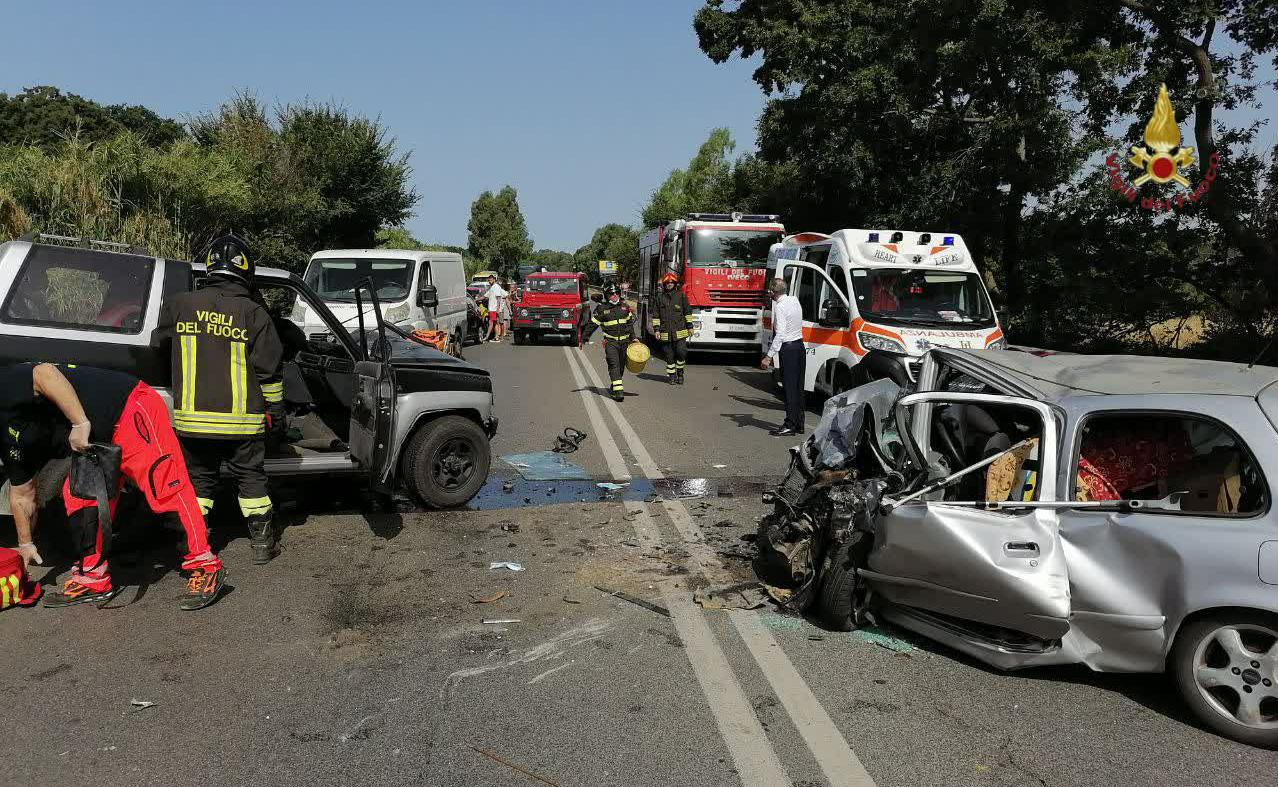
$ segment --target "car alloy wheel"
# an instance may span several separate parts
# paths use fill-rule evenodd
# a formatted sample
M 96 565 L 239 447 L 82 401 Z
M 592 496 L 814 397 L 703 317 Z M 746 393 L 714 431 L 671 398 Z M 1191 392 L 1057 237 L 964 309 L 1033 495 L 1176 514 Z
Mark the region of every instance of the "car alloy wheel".
M 1207 705 L 1230 721 L 1257 730 L 1278 730 L 1278 632 L 1265 625 L 1236 623 L 1220 626 L 1199 640 L 1193 654 L 1192 667 L 1198 691 Z

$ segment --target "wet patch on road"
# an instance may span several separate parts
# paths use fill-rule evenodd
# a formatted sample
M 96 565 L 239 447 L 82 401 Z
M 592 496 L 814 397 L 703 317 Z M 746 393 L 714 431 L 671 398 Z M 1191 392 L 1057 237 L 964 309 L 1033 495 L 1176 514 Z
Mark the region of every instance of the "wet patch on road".
M 518 475 L 506 475 L 494 473 L 476 496 L 466 505 L 465 510 L 479 511 L 570 503 L 620 503 L 625 501 L 656 502 L 663 499 L 740 498 L 758 498 L 777 483 L 777 479 L 752 477 L 636 479 L 626 482 L 603 479 L 529 480 Z M 414 508 L 413 503 L 404 497 L 403 502 Z

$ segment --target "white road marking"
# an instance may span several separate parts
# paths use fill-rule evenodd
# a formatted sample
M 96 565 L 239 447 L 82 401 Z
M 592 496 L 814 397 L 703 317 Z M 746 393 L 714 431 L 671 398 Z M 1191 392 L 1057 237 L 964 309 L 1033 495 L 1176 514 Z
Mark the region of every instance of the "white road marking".
M 829 784 L 838 787 L 874 787 L 874 782 L 838 728 L 775 639 L 758 621 L 758 614 L 742 611 L 730 611 L 730 617 L 752 656 L 758 664 L 820 766 Z M 689 551 L 704 573 L 709 560 L 704 553 L 709 548 L 695 549 L 698 545 L 704 545 L 704 535 L 681 500 L 662 500 L 663 506 L 675 527 L 689 544 Z M 649 479 L 665 478 L 615 401 L 605 400 L 605 405 L 641 469 Z M 674 597 L 699 613 L 698 618 L 705 625 L 704 613 L 683 594 L 664 594 L 673 616 L 677 604 L 670 601 Z M 584 356 L 578 359 L 594 385 L 601 385 L 597 372 Z
M 662 596 L 696 677 L 710 708 L 743 787 L 780 787 L 791 784 L 776 753 L 700 608 L 692 604 L 687 595 L 663 585 Z M 617 445 L 594 401 L 596 394 L 588 389 L 581 367 L 593 372 L 584 358 L 576 358 L 572 349 L 564 348 L 570 368 L 579 388 L 593 428 L 599 440 L 611 473 L 617 478 L 624 468 Z M 626 501 L 625 508 L 633 516 L 632 523 L 639 539 L 647 545 L 661 543 L 660 529 L 652 519 L 648 506 L 642 502 Z
M 874 782 L 837 727 L 771 633 L 762 624 L 757 614 L 739 610 L 731 610 L 727 613 L 751 654 L 755 659 L 828 779 L 831 787 L 874 787 Z

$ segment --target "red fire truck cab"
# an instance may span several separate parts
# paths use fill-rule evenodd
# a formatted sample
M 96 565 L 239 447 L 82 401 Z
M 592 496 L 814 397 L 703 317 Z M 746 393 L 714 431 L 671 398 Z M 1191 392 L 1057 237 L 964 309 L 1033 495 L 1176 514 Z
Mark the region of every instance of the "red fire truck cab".
M 784 228 L 777 215 L 691 213 L 686 218 L 669 221 L 647 231 L 640 237 L 639 316 L 645 335 L 651 336 L 650 298 L 659 290 L 659 278 L 668 271 L 678 275 L 693 312 L 694 327 L 688 345 L 698 350 L 757 351 L 761 334 L 761 316 L 765 298 L 766 266 L 770 248 L 784 237 Z
M 524 280 L 521 299 L 512 304 L 511 326 L 516 344 L 524 344 L 547 335 L 566 336 L 580 347 L 585 322 L 589 319 L 588 298 L 585 275 L 576 273 L 542 272 L 528 275 Z

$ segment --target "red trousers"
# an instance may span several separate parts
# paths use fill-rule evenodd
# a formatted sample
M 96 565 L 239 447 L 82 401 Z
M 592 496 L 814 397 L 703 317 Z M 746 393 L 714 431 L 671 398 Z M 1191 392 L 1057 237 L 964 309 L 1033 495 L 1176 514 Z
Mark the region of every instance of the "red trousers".
M 141 490 L 151 510 L 158 514 L 176 513 L 182 524 L 187 538 L 187 551 L 181 567 L 187 570 L 200 568 L 212 571 L 221 567 L 221 562 L 209 548 L 206 524 L 189 477 L 178 438 L 171 425 L 168 410 L 162 398 L 145 383 L 139 383 L 128 399 L 114 431 L 112 441 L 122 448 L 122 478 L 128 478 Z M 72 578 L 96 590 L 106 590 L 112 585 L 107 565 L 101 555 L 101 532 L 99 528 L 95 552 L 78 561 L 72 572 Z M 69 479 L 63 485 L 63 498 L 69 518 L 79 512 L 96 517 L 96 501 L 72 497 Z M 113 517 L 118 503 L 119 489 L 109 502 Z

